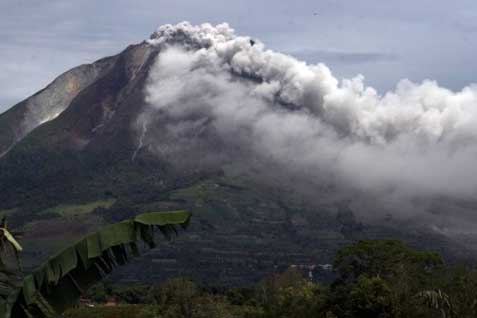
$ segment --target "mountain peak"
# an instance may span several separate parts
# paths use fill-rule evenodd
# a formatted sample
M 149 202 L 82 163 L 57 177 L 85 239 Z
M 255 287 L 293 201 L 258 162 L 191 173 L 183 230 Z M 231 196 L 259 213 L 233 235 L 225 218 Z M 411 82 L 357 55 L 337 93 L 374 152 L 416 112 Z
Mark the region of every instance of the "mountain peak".
M 196 48 L 205 48 L 215 44 L 222 43 L 235 39 L 236 37 L 234 30 L 226 23 L 219 24 L 214 27 L 212 24 L 206 23 L 198 25 L 193 25 L 190 23 L 185 21 L 174 25 L 170 24 L 162 25 L 152 34 L 147 42 L 152 45 L 160 45 L 166 43 L 170 44 L 175 43 Z

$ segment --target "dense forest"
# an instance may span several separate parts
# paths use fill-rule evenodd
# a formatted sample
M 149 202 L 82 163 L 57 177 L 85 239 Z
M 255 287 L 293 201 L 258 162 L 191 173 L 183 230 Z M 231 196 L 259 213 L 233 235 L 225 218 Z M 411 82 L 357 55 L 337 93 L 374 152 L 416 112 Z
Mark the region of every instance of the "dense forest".
M 297 269 L 291 268 L 287 271 L 270 276 L 253 286 L 238 288 L 218 288 L 196 283 L 186 278 L 176 278 L 157 285 L 117 285 L 110 283 L 102 283 L 90 289 L 84 297 L 82 304 L 64 313 L 67 318 L 109 318 L 113 317 L 132 318 L 190 318 L 194 317 L 226 318 L 230 317 L 271 318 L 336 317 L 343 318 L 366 317 L 398 318 L 477 317 L 477 270 L 471 265 L 446 265 L 440 255 L 436 253 L 413 250 L 401 242 L 392 240 L 361 241 L 341 249 L 337 254 L 333 265 L 335 278 L 330 284 L 313 282 Z

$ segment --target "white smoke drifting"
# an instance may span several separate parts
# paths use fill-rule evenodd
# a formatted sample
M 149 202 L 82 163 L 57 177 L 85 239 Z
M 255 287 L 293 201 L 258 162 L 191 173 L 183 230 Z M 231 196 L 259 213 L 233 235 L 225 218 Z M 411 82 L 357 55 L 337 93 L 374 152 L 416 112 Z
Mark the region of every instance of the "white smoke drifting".
M 324 64 L 309 65 L 292 57 L 265 49 L 263 44 L 248 37 L 236 36 L 228 24 L 193 26 L 186 22 L 176 25 L 165 25 L 152 35 L 148 43 L 161 49 L 151 73 L 146 91 L 150 110 L 165 114 L 178 121 L 207 120 L 227 143 L 244 145 L 261 157 L 272 159 L 290 169 L 305 171 L 312 177 L 329 178 L 353 188 L 373 192 L 397 192 L 410 195 L 451 197 L 462 199 L 477 198 L 477 85 L 471 85 L 458 92 L 448 90 L 429 80 L 417 85 L 405 79 L 399 82 L 396 89 L 383 95 L 378 94 L 374 88 L 365 86 L 363 76 L 338 81 Z M 189 129 L 191 125 L 183 125 L 181 129 Z

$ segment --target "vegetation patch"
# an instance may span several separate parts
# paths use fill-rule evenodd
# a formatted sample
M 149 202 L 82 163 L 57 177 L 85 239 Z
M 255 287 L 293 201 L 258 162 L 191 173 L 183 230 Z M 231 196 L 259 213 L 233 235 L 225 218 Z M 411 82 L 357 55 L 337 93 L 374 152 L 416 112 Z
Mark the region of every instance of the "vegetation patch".
M 67 311 L 64 315 L 65 318 L 110 318 L 114 317 L 129 318 L 133 318 L 146 317 L 141 313 L 144 309 L 143 306 L 129 305 L 121 305 L 123 306 L 109 307 L 104 306 L 92 307 L 87 307 L 79 308 Z
M 116 201 L 116 199 L 105 200 L 95 201 L 87 203 L 81 204 L 61 204 L 51 208 L 46 209 L 38 214 L 53 214 L 58 215 L 64 217 L 68 217 L 82 215 L 92 213 L 95 209 L 100 208 L 106 209 L 111 207 Z
M 8 209 L 0 210 L 0 218 L 2 218 L 10 215 L 16 212 L 18 210 L 15 208 L 11 209 Z
M 475 292 L 477 284 L 477 271 L 474 266 L 447 266 L 437 253 L 413 250 L 399 241 L 384 240 L 382 241 L 360 241 L 342 248 L 337 254 L 333 266 L 336 276 L 333 282 L 328 284 L 314 282 L 298 268 L 292 268 L 282 273 L 276 273 L 252 286 L 236 288 L 224 288 L 198 285 L 186 278 L 175 278 L 160 284 L 144 285 L 112 285 L 107 283 L 99 285 L 89 290 L 85 297 L 90 303 L 82 306 L 95 306 L 95 308 L 79 308 L 69 311 L 65 317 L 75 318 L 98 317 L 171 318 L 305 318 L 309 317 L 340 318 L 470 318 L 477 317 L 477 297 Z M 115 305 L 118 309 L 110 309 L 104 306 L 109 303 Z M 124 314 L 115 314 L 123 310 Z

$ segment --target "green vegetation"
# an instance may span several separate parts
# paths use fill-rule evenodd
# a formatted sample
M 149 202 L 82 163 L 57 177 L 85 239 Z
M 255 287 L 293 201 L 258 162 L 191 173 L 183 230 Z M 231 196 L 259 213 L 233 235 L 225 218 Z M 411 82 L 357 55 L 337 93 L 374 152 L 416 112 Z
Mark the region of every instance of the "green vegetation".
M 147 312 L 148 308 L 143 306 L 131 305 L 123 305 L 119 307 L 105 307 L 89 308 L 85 307 L 71 310 L 66 313 L 65 317 L 72 318 L 109 318 L 113 317 L 130 318 L 142 317 L 146 318 L 147 316 L 143 315 L 143 312 Z
M 95 201 L 87 203 L 81 204 L 61 204 L 54 207 L 43 210 L 38 214 L 52 214 L 64 217 L 68 217 L 82 215 L 92 213 L 95 209 L 100 208 L 109 209 L 116 201 L 116 199 L 105 200 Z
M 175 226 L 187 227 L 191 215 L 185 211 L 175 211 L 162 213 L 147 213 L 139 215 L 131 219 L 107 226 L 95 233 L 91 234 L 63 250 L 46 261 L 41 267 L 31 274 L 19 279 L 21 275 L 17 268 L 12 269 L 7 263 L 5 253 L 0 254 L 0 318 L 13 318 L 30 317 L 45 318 L 56 317 L 66 309 L 77 303 L 82 293 L 112 271 L 116 266 L 126 264 L 131 256 L 138 256 L 139 252 L 138 242 L 143 241 L 151 248 L 155 247 L 154 230 L 158 229 L 167 239 L 177 232 Z M 22 249 L 8 229 L 4 220 L 1 226 L 0 246 L 12 247 L 16 255 Z
M 343 247 L 336 253 L 333 265 L 335 279 L 329 284 L 316 283 L 304 277 L 297 267 L 273 275 L 252 286 L 237 288 L 229 288 L 200 285 L 186 278 L 173 278 L 161 284 L 143 285 L 112 285 L 105 283 L 90 288 L 118 265 L 122 265 L 138 252 L 137 241 L 141 240 L 154 248 L 153 231 L 155 226 L 167 237 L 175 233 L 174 225 L 188 225 L 189 213 L 182 211 L 166 213 L 146 213 L 129 220 L 108 226 L 90 235 L 52 257 L 34 273 L 18 280 L 19 274 L 8 270 L 2 254 L 0 289 L 0 306 L 4 314 L 1 318 L 18 317 L 49 318 L 77 304 L 81 296 L 85 299 L 80 306 L 66 311 L 63 317 L 70 318 L 209 318 L 300 318 L 304 317 L 347 318 L 462 318 L 477 317 L 477 268 L 470 266 L 447 266 L 438 253 L 414 250 L 400 241 L 390 240 L 365 240 Z M 15 253 L 21 250 L 15 240 L 15 234 L 8 231 L 5 223 L 2 227 L 4 247 L 12 246 Z M 205 185 L 196 190 L 206 199 L 206 193 L 197 190 L 214 185 Z
M 6 217 L 10 215 L 16 211 L 18 209 L 14 208 L 12 209 L 8 209 L 0 210 L 0 218 Z
M 201 287 L 186 278 L 176 278 L 157 285 L 111 285 L 106 283 L 93 287 L 85 297 L 95 304 L 93 308 L 81 307 L 69 310 L 64 315 L 68 318 L 106 318 L 110 317 L 145 318 L 200 318 L 204 317 L 231 318 L 302 318 L 306 317 L 341 318 L 466 318 L 477 317 L 477 269 L 468 266 L 456 267 L 446 266 L 437 253 L 416 251 L 397 241 L 383 240 L 385 241 L 361 241 L 340 250 L 336 256 L 334 264 L 336 279 L 329 285 L 315 283 L 305 279 L 297 269 L 291 269 L 281 274 L 276 274 L 250 287 L 244 288 L 220 289 L 208 287 Z M 100 304 L 114 299 L 116 307 L 106 307 Z

